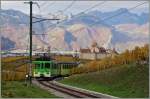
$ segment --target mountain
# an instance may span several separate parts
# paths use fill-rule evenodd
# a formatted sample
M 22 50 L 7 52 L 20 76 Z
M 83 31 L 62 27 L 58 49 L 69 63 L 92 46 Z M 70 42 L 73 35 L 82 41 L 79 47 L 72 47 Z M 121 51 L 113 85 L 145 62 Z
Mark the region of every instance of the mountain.
M 110 35 L 111 37 L 111 30 L 109 28 L 105 27 L 92 27 L 94 28 L 89 27 L 84 24 L 76 24 L 72 25 L 67 28 L 63 28 L 59 27 L 55 28 L 54 29 L 49 31 L 48 34 L 48 41 L 52 48 L 56 48 L 64 50 L 64 46 L 67 50 L 80 50 L 78 49 L 83 48 L 90 47 L 93 41 L 94 41 L 98 42 L 99 46 L 103 46 L 105 42 L 107 42 L 109 38 Z
M 15 10 L 11 10 L 11 9 L 9 10 L 0 10 L 1 15 L 0 20 L 1 20 L 0 25 L 1 26 L 5 27 L 6 26 L 11 26 L 20 27 L 24 26 L 22 27 L 28 27 L 29 29 L 29 21 L 30 23 L 29 19 L 29 15 L 26 14 L 22 12 Z M 51 21 L 46 21 L 48 22 L 35 23 L 33 24 L 33 28 L 34 32 L 38 34 L 39 33 L 43 33 L 44 29 L 47 29 L 42 27 L 46 27 L 51 24 L 53 24 L 49 22 Z M 37 19 L 33 18 L 33 22 L 37 21 Z M 33 16 L 35 16 L 34 14 Z
M 105 23 L 111 25 L 125 24 L 130 23 L 140 24 L 144 24 L 148 22 L 149 18 L 147 17 L 149 17 L 148 13 L 143 13 L 140 15 L 135 14 L 130 12 L 128 9 L 124 8 L 119 8 L 121 9 L 115 10 L 117 11 L 107 12 L 93 11 L 88 13 L 87 15 L 91 15 L 96 17 L 94 18 L 98 18 L 102 20 L 104 19 Z
M 2 36 L 1 39 L 1 50 L 5 50 L 14 48 L 15 46 L 15 42 L 12 41 L 8 38 L 6 38 Z
M 140 15 L 135 14 L 128 11 L 127 9 L 122 8 L 115 11 L 109 12 L 92 11 L 87 13 L 82 14 L 78 16 L 72 18 L 62 23 L 57 25 L 57 27 L 51 27 L 52 23 L 49 21 L 38 23 L 33 24 L 33 29 L 34 33 L 38 34 L 42 34 L 44 33 L 48 35 L 42 35 L 44 36 L 38 35 L 33 35 L 33 47 L 34 49 L 51 46 L 52 50 L 78 50 L 81 48 L 85 48 L 90 47 L 93 41 L 97 42 L 99 46 L 102 46 L 106 48 L 111 48 L 115 47 L 118 51 L 123 51 L 126 49 L 131 49 L 135 46 L 141 46 L 146 43 L 148 43 L 148 25 L 149 27 L 148 19 L 148 15 L 147 13 L 143 13 Z M 29 16 L 19 11 L 11 10 L 0 10 L 1 15 L 0 20 L 1 20 L 0 25 L 2 28 L 2 33 L 3 38 L 7 43 L 2 42 L 2 49 L 6 50 L 12 48 L 27 49 L 29 45 Z M 126 12 L 126 13 L 119 16 L 117 16 L 108 20 L 102 20 L 104 19 L 115 15 L 122 12 Z M 38 20 L 33 18 L 33 22 L 34 21 Z
M 142 25 L 134 24 L 123 24 L 117 25 L 116 24 L 115 29 L 122 33 L 125 32 L 123 33 L 127 35 L 126 36 L 123 36 L 124 40 L 126 37 L 127 36 L 129 36 L 127 37 L 131 39 L 129 39 L 124 42 L 119 42 L 114 45 L 119 49 L 121 50 L 119 51 L 123 51 L 122 47 L 123 48 L 127 49 L 132 49 L 136 46 L 143 46 L 146 42 L 148 45 L 149 41 L 148 42 L 149 38 L 149 23 L 147 23 Z

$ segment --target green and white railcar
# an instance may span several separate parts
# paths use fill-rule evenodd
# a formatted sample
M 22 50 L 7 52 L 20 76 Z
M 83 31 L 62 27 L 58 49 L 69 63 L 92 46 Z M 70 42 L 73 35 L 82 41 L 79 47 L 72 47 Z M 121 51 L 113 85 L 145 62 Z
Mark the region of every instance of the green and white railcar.
M 62 75 L 65 76 L 70 74 L 70 69 L 78 65 L 76 63 L 68 62 L 61 62 L 57 63 L 59 62 L 49 61 L 33 61 L 34 67 L 33 72 L 33 76 L 36 77 L 49 77 L 58 76 Z

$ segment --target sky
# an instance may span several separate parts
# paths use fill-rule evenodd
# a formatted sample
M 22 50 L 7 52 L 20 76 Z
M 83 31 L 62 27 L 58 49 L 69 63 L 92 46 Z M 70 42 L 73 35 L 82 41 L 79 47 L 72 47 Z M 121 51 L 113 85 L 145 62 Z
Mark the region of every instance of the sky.
M 73 13 L 71 14 L 76 14 L 85 10 L 93 6 L 94 5 L 101 3 L 103 3 L 103 4 L 95 7 L 91 10 L 99 10 L 103 12 L 113 11 L 118 9 L 121 8 L 126 8 L 128 9 L 133 7 L 144 2 L 148 2 L 146 4 L 142 5 L 131 11 L 132 12 L 140 14 L 141 13 L 145 12 L 149 12 L 149 5 L 148 1 L 144 1 L 140 0 L 142 1 L 107 1 L 104 3 L 103 2 L 105 1 L 35 1 L 36 2 L 40 5 L 40 11 L 36 4 L 33 5 L 33 13 L 38 14 L 40 13 L 42 16 L 47 15 L 51 13 L 56 13 L 60 11 L 64 12 L 64 14 L 68 14 Z M 1 8 L 4 9 L 10 9 L 19 10 L 27 14 L 29 14 L 29 4 L 24 4 L 25 1 L 2 1 L 1 4 Z M 68 8 L 67 10 L 65 9 Z

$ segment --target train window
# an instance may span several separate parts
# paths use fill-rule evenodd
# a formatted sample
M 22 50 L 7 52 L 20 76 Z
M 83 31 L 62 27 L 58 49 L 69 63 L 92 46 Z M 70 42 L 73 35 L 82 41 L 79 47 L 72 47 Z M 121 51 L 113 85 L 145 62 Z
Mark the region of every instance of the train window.
M 64 70 L 66 67 L 66 65 L 64 63 L 63 66 Z
M 54 69 L 54 66 L 51 62 L 52 69 Z
M 55 66 L 58 70 L 59 66 L 59 65 L 55 64 Z
M 68 64 L 66 64 L 66 69 L 68 69 Z
M 73 64 L 68 64 L 68 69 L 70 69 L 72 65 Z
M 68 66 L 68 68 L 69 70 L 72 66 L 70 63 Z
M 39 69 L 40 68 L 40 64 L 35 64 L 35 69 Z
M 57 66 L 58 70 L 59 70 L 61 65 L 59 64 L 54 64 Z
M 40 65 L 41 69 L 45 68 L 44 67 L 44 64 L 42 62 Z
M 50 63 L 45 63 L 45 68 L 50 68 Z
M 51 66 L 53 70 L 54 66 L 51 62 Z
M 39 69 L 39 64 L 35 64 L 35 69 Z
M 45 63 L 43 63 L 43 70 L 45 67 Z
M 68 66 L 68 69 L 70 69 L 71 65 L 70 63 Z
M 41 70 L 42 68 L 42 63 L 38 64 L 41 66 L 39 66 Z
M 67 66 L 67 69 L 69 69 L 70 65 L 69 63 Z
M 72 64 L 68 64 L 68 69 L 70 69 L 71 65 Z
M 67 63 L 65 68 L 68 69 L 68 65 Z
M 53 68 L 56 69 L 56 65 L 54 64 L 53 63 Z
M 65 66 L 65 65 L 63 64 L 61 65 L 64 70 Z
M 66 64 L 66 69 L 68 69 L 68 64 Z
M 51 70 L 53 68 L 52 65 L 52 63 L 50 63 Z

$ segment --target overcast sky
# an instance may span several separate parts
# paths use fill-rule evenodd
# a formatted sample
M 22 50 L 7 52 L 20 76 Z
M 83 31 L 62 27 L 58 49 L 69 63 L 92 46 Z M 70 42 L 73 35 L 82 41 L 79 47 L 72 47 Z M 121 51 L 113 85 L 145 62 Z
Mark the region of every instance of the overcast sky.
M 63 10 L 67 8 L 65 7 L 69 7 L 65 12 L 65 14 L 69 14 L 70 13 L 75 14 L 85 10 L 86 9 L 93 6 L 94 5 L 98 4 L 99 3 L 104 2 L 102 1 L 36 1 L 41 7 L 40 6 L 41 12 L 41 14 L 46 15 L 49 13 L 54 13 L 60 11 L 58 10 Z M 103 12 L 115 10 L 121 8 L 126 8 L 128 9 L 133 7 L 144 2 L 146 2 L 147 1 L 142 1 L 142 0 L 140 1 L 108 1 L 101 5 L 96 7 L 93 9 L 91 10 L 99 10 Z M 19 10 L 27 14 L 29 13 L 29 6 L 28 4 L 24 4 L 24 1 L 2 1 L 1 4 L 1 8 L 4 9 L 12 9 Z M 144 12 L 149 12 L 149 6 L 148 1 L 147 3 L 131 11 L 131 12 L 138 13 L 138 14 Z M 33 12 L 37 14 L 39 14 L 39 10 L 37 6 L 35 5 L 33 5 Z

